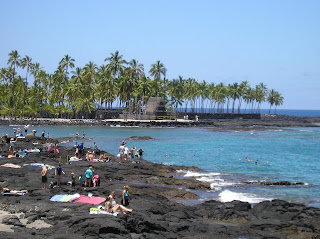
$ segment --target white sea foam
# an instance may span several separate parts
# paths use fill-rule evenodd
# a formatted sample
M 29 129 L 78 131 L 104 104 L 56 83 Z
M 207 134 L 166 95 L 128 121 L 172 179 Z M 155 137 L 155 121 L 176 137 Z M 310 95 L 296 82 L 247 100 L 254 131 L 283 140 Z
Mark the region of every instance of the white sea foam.
M 184 177 L 192 177 L 196 178 L 196 180 L 207 183 L 210 183 L 210 188 L 215 191 L 219 191 L 224 187 L 236 185 L 237 183 L 231 181 L 227 181 L 224 179 L 223 179 L 220 177 L 221 173 L 211 172 L 210 173 L 198 172 L 182 170 L 177 170 L 178 173 L 180 173 L 184 174 Z
M 269 198 L 260 198 L 253 194 L 247 193 L 237 193 L 227 190 L 223 190 L 219 195 L 219 200 L 222 202 L 229 202 L 235 200 L 237 200 L 250 203 L 258 203 L 267 200 L 273 200 Z
M 190 171 L 181 170 L 177 170 L 178 173 L 182 173 L 186 174 L 183 176 L 188 177 L 210 177 L 220 175 L 220 173 L 211 172 L 211 173 L 198 172 Z

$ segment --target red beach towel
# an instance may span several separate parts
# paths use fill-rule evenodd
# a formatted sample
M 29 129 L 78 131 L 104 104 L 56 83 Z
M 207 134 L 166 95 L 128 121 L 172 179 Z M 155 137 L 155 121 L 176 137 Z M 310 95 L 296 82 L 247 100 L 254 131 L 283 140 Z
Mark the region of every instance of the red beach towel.
M 106 200 L 102 197 L 95 196 L 89 197 L 88 197 L 84 195 L 80 195 L 80 198 L 73 202 L 76 203 L 85 203 L 97 205 L 105 201 Z

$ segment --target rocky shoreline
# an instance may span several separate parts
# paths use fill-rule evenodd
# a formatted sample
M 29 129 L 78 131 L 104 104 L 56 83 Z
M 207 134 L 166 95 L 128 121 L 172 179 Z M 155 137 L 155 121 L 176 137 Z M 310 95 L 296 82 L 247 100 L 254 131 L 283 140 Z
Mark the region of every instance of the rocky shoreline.
M 190 120 L 128 120 L 112 119 L 106 120 L 84 119 L 50 119 L 46 118 L 30 119 L 0 119 L 0 125 L 27 125 L 25 124 L 34 125 L 68 125 L 91 126 L 127 127 L 209 127 L 213 130 L 217 131 L 234 130 L 267 130 L 275 128 L 292 127 L 320 127 L 320 117 L 300 117 L 281 115 L 261 115 L 261 119 L 209 119 L 196 121 Z
M 193 199 L 199 197 L 188 189 L 208 190 L 210 185 L 191 178 L 176 177 L 177 170 L 187 170 L 200 171 L 195 167 L 168 166 L 160 164 L 156 164 L 143 160 L 137 160 L 119 164 L 119 159 L 110 154 L 111 162 L 93 162 L 84 161 L 63 163 L 62 167 L 66 175 L 62 175 L 62 184 L 61 188 L 41 189 L 41 168 L 26 166 L 19 168 L 12 168 L 0 167 L 0 182 L 7 184 L 10 189 L 28 189 L 28 193 L 22 196 L 0 196 L 0 228 L 1 238 L 148 238 L 277 238 L 320 238 L 320 209 L 308 207 L 304 205 L 278 200 L 261 202 L 253 206 L 245 202 L 236 201 L 225 203 L 211 200 L 194 206 L 188 206 L 175 202 L 176 199 Z M 55 202 L 49 200 L 54 194 L 72 194 L 76 193 L 85 194 L 91 193 L 96 196 L 107 196 L 112 191 L 116 191 L 116 201 L 120 202 L 122 189 L 125 184 L 130 184 L 130 207 L 134 210 L 132 214 L 121 214 L 116 217 L 108 215 L 89 215 L 91 204 Z M 77 176 L 85 171 L 89 166 L 93 167 L 101 177 L 101 186 L 94 188 L 80 189 L 76 187 L 70 187 L 66 185 L 72 171 Z M 39 153 L 30 153 L 28 158 L 1 158 L 1 164 L 10 163 L 21 165 L 31 163 L 42 163 L 57 166 L 58 162 L 52 155 L 48 157 L 45 149 Z M 28 137 L 17 141 L 15 147 L 19 149 L 36 147 L 61 139 L 42 139 L 38 137 Z M 74 149 L 59 146 L 61 158 L 64 159 L 74 153 Z M 48 181 L 56 182 L 53 170 L 49 170 Z

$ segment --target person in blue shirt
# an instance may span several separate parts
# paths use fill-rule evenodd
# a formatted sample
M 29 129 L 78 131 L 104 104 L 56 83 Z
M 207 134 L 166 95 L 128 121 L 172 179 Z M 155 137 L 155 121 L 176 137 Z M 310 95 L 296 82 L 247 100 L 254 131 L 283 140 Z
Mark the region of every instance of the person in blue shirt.
M 61 175 L 64 174 L 65 174 L 63 170 L 62 171 L 61 163 L 58 164 L 60 165 L 56 168 L 55 173 L 57 180 L 57 186 L 60 187 L 61 179 Z
M 84 143 L 82 143 L 78 145 L 78 151 L 80 155 L 79 158 L 83 157 L 81 156 L 84 155 Z
M 89 187 L 92 181 L 92 177 L 93 173 L 92 171 L 92 167 L 90 167 L 86 170 L 85 175 L 85 186 L 86 188 L 88 184 Z

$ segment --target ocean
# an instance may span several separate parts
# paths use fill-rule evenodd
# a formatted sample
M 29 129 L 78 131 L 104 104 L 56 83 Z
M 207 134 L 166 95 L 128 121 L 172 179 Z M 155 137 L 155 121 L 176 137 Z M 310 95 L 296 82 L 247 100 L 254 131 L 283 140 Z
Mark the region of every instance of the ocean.
M 132 136 L 151 136 L 155 140 L 145 141 L 127 141 L 127 148 L 134 146 L 145 149 L 144 158 L 148 161 L 170 165 L 197 166 L 203 170 L 197 173 L 186 171 L 180 172 L 183 177 L 196 177 L 199 181 L 208 182 L 211 186 L 211 190 L 205 191 L 193 191 L 201 196 L 201 200 L 183 202 L 193 204 L 212 199 L 225 202 L 235 200 L 245 201 L 254 204 L 264 200 L 281 199 L 293 202 L 303 203 L 307 205 L 320 208 L 320 128 L 282 128 L 277 130 L 261 131 L 238 131 L 216 132 L 209 128 L 140 128 L 136 127 L 66 126 L 34 126 L 29 129 L 36 129 L 39 135 L 42 130 L 49 132 L 51 137 L 73 137 L 77 131 L 81 136 L 84 130 L 89 140 L 84 142 L 84 147 L 92 147 L 94 141 L 101 149 L 117 155 L 119 146 L 123 140 Z M 304 184 L 297 186 L 262 186 L 255 182 L 269 182 L 288 181 L 294 183 L 301 182 Z M 12 126 L 0 126 L 0 135 L 8 133 L 13 134 Z M 73 143 L 66 143 L 66 145 L 73 145 Z

